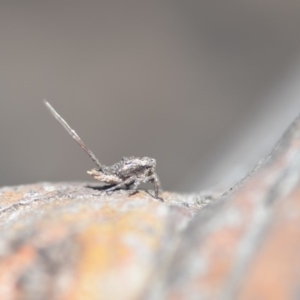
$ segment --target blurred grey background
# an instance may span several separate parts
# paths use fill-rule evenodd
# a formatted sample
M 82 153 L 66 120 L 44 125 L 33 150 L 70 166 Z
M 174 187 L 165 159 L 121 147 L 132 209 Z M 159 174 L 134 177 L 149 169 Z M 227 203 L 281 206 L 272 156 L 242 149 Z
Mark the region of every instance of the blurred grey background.
M 119 161 L 122 156 L 149 156 L 157 159 L 157 167 L 164 189 L 182 191 L 196 191 L 219 183 L 230 184 L 246 173 L 264 155 L 268 153 L 285 129 L 298 114 L 300 101 L 300 63 L 299 58 L 300 2 L 288 0 L 284 1 L 198 1 L 23 1 L 0 1 L 0 114 L 1 164 L 0 185 L 14 185 L 40 181 L 56 181 L 91 180 L 85 172 L 94 165 L 46 109 L 41 99 L 46 98 L 77 132 L 96 155 L 102 163 L 109 165 Z

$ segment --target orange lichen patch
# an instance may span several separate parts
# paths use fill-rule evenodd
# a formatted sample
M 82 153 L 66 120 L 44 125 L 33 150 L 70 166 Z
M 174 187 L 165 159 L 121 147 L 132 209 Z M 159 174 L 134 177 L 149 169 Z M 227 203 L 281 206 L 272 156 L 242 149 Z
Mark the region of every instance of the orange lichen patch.
M 35 251 L 33 247 L 29 245 L 25 245 L 9 256 L 4 259 L 0 261 L 0 300 L 7 300 L 16 299 L 18 294 L 17 281 L 19 277 L 33 262 L 35 258 Z
M 298 189 L 280 203 L 276 208 L 272 223 L 267 235 L 258 251 L 251 261 L 248 272 L 242 282 L 238 296 L 239 299 L 293 299 L 299 289 L 300 267 L 299 253 L 300 249 L 300 190 L 298 186 Z
M 236 249 L 239 235 L 240 235 L 242 230 L 237 229 L 234 232 L 232 228 L 226 228 L 219 230 L 217 234 L 212 235 L 206 242 L 205 248 L 203 252 L 203 259 L 209 263 L 209 268 L 206 269 L 205 275 L 201 279 L 197 278 L 194 283 L 197 287 L 197 289 L 211 289 L 211 292 L 213 292 L 215 287 L 219 286 L 223 281 L 226 274 L 231 265 L 232 261 L 232 254 Z
M 92 224 L 79 234 L 77 239 L 82 251 L 79 260 L 78 269 L 74 285 L 71 292 L 64 299 L 131 299 L 137 296 L 144 286 L 146 281 L 152 270 L 151 258 L 157 250 L 162 233 L 163 225 L 163 220 L 153 216 L 142 209 L 136 210 L 119 214 L 117 218 L 113 218 L 105 223 L 96 224 Z
M 65 238 L 66 238 L 67 234 L 68 231 L 66 227 L 61 224 L 55 224 L 46 228 L 40 228 L 39 232 L 35 235 L 32 241 L 35 247 L 46 247 L 58 242 L 59 242 Z
M 4 191 L 0 196 L 0 204 L 4 206 L 6 205 L 15 203 L 22 199 L 24 196 L 24 192 L 10 191 Z
M 226 281 L 234 265 L 241 240 L 251 225 L 258 204 L 263 196 L 268 184 L 262 180 L 254 181 L 248 183 L 248 187 L 243 189 L 243 193 L 237 192 L 231 202 L 226 203 L 219 215 L 211 219 L 210 223 L 207 229 L 207 234 L 204 239 L 199 242 L 197 256 L 196 254 L 190 262 L 200 260 L 203 262 L 205 267 L 188 280 L 186 281 L 186 285 L 182 291 L 178 291 L 174 294 L 172 291 L 168 296 L 168 300 L 176 296 L 184 298 L 189 289 L 196 293 L 203 293 L 208 295 L 212 298 L 216 298 L 220 291 L 220 289 Z M 256 187 L 254 195 L 252 187 Z

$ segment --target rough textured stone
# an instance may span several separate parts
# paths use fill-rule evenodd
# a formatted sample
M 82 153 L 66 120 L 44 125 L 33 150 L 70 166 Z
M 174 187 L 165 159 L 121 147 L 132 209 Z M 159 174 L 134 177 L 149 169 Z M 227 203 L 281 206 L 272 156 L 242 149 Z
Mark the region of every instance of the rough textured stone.
M 205 208 L 198 213 L 182 233 L 183 237 L 175 253 L 166 270 L 165 275 L 153 282 L 151 292 L 148 292 L 148 298 L 159 299 L 290 299 L 299 298 L 300 266 L 300 131 L 300 122 L 299 117 L 286 133 L 271 155 L 266 158 L 249 176 L 234 188 L 232 193 L 219 199 L 216 203 Z
M 154 199 L 148 192 L 140 192 L 129 198 L 125 192 L 118 191 L 108 196 L 102 190 L 87 183 L 43 183 L 14 187 L 3 187 L 0 192 L 0 299 L 179 299 L 299 299 L 300 265 L 300 124 L 299 117 L 288 130 L 270 156 L 266 157 L 250 175 L 228 191 L 212 191 L 198 195 L 181 195 L 167 192 L 163 193 L 164 202 Z
M 32 185 L 1 188 L 0 193 L 0 299 L 132 299 L 141 294 L 158 265 L 157 254 L 161 248 L 176 244 L 180 233 L 195 213 L 214 199 L 213 195 L 190 195 L 184 196 L 168 193 L 162 194 L 166 202 L 161 202 L 144 191 L 130 197 L 121 191 L 108 196 L 100 190 L 83 183 L 41 183 Z

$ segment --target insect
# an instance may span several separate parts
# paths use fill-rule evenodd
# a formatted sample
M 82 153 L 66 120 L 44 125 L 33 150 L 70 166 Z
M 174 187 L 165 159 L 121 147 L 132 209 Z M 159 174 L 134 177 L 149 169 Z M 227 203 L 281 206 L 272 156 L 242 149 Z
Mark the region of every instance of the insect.
M 67 131 L 76 141 L 85 152 L 87 153 L 97 166 L 97 168 L 87 171 L 88 174 L 95 178 L 95 179 L 108 184 L 110 186 L 104 191 L 109 192 L 119 189 L 127 189 L 130 196 L 131 195 L 137 192 L 137 189 L 140 184 L 149 182 L 154 184 L 155 198 L 159 199 L 159 192 L 161 189 L 160 181 L 155 171 L 156 165 L 156 160 L 148 157 L 123 157 L 121 161 L 111 166 L 106 166 L 100 163 L 90 149 L 86 146 L 78 135 L 68 124 L 55 110 L 46 100 L 43 101 L 52 114 L 63 126 Z

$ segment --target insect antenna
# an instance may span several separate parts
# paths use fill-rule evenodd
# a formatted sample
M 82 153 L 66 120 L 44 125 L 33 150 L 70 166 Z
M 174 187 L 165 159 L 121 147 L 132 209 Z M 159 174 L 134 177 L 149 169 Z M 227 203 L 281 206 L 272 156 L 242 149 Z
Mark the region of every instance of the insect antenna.
M 47 102 L 44 98 L 44 102 L 47 107 L 55 118 L 56 119 L 60 122 L 67 131 L 76 141 L 80 146 L 90 157 L 100 169 L 101 171 L 103 168 L 103 166 L 88 147 L 86 146 L 78 135 L 67 123 L 55 110 L 50 104 L 51 103 Z

